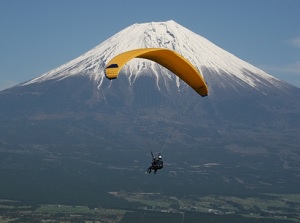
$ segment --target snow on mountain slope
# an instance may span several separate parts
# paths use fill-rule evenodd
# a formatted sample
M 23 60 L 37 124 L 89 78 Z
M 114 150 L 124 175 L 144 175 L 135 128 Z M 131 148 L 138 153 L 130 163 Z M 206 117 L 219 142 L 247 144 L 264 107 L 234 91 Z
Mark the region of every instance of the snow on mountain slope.
M 287 85 L 270 75 L 220 48 L 206 39 L 171 20 L 166 22 L 153 22 L 149 23 L 135 24 L 124 29 L 94 48 L 84 54 L 73 60 L 36 78 L 22 84 L 23 85 L 38 83 L 49 80 L 59 80 L 76 75 L 87 75 L 93 80 L 98 81 L 100 87 L 105 77 L 104 70 L 107 62 L 116 55 L 122 52 L 138 48 L 148 48 L 152 47 L 165 48 L 174 50 L 190 61 L 197 69 L 201 71 L 206 69 L 210 71 L 209 81 L 214 83 L 208 83 L 208 85 L 218 85 L 226 88 L 226 85 L 246 85 L 255 88 L 268 85 L 283 89 Z M 147 60 L 141 59 L 133 59 L 122 69 L 129 79 L 129 83 L 133 84 L 135 80 L 139 75 L 146 74 L 153 74 L 157 81 L 161 78 L 168 80 L 175 80 L 178 87 L 180 83 L 175 75 L 157 64 Z M 222 81 L 228 80 L 226 84 Z M 221 79 L 222 83 L 219 83 Z

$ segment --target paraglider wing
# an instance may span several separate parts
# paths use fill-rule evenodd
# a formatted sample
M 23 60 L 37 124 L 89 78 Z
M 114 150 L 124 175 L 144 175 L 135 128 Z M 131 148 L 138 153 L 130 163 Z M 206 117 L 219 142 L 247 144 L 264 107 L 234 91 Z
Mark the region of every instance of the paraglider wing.
M 208 95 L 208 89 L 206 84 L 202 76 L 192 64 L 180 55 L 174 51 L 168 49 L 156 48 L 140 48 L 142 49 L 131 50 L 120 54 L 111 59 L 107 65 L 105 69 L 105 74 L 108 79 L 113 79 L 117 78 L 119 73 L 124 65 L 130 60 L 134 58 L 141 58 L 150 60 L 155 62 L 163 66 L 172 72 L 185 82 L 191 87 L 199 94 L 203 97 Z

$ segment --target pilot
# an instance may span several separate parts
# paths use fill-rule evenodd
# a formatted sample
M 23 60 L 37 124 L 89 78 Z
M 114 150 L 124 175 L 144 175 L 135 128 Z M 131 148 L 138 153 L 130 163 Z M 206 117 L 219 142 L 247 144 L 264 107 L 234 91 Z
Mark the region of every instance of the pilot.
M 163 167 L 163 163 L 162 156 L 160 155 L 158 155 L 158 158 L 157 158 L 153 156 L 152 163 L 151 161 L 151 165 L 148 169 L 147 172 L 150 173 L 151 173 L 153 169 L 154 173 L 155 175 L 158 169 L 162 169 Z

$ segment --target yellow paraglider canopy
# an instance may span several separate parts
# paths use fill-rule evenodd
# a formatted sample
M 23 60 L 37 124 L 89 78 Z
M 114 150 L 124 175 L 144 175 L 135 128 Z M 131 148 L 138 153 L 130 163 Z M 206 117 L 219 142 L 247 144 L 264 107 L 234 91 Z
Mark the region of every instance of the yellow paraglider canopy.
M 142 48 L 128 51 L 120 54 L 111 59 L 107 65 L 105 69 L 105 74 L 108 79 L 113 79 L 117 78 L 119 73 L 124 65 L 130 60 L 134 58 L 141 58 L 148 59 L 157 63 L 163 66 L 172 72 L 185 82 L 191 87 L 199 94 L 203 97 L 208 95 L 208 89 L 206 84 L 202 76 L 192 64 L 180 55 L 174 51 L 168 49 L 156 48 Z

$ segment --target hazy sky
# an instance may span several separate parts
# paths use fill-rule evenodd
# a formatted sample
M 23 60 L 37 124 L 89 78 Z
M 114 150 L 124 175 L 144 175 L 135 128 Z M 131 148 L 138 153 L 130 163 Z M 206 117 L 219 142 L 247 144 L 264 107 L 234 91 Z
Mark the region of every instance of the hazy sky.
M 84 0 L 0 0 L 0 90 L 31 79 L 40 75 L 81 55 L 121 30 L 135 23 L 173 20 L 214 43 L 229 52 L 278 78 L 294 85 L 300 87 L 300 0 L 186 0 L 182 1 L 170 0 Z

